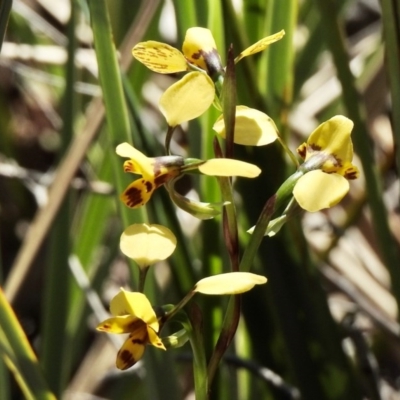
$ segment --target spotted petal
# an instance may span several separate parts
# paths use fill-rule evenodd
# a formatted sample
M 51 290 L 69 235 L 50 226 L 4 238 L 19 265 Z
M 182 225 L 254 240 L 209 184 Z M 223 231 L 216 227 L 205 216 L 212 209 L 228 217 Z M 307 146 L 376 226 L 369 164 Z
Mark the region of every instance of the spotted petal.
M 214 70 L 218 70 L 222 69 L 219 53 L 217 53 L 215 41 L 210 30 L 205 28 L 195 27 L 187 30 L 182 49 L 183 53 L 190 63 L 191 63 L 206 71 L 211 72 L 210 69 Z
M 148 339 L 149 344 L 150 344 L 160 349 L 166 350 L 166 349 L 163 343 L 160 338 L 157 334 L 151 327 L 147 327 Z
M 339 201 L 349 192 L 349 181 L 340 175 L 335 173 L 331 174 L 326 173 L 320 170 L 315 170 L 307 173 L 298 180 L 293 190 L 293 194 L 300 207 L 310 212 L 315 212 L 325 208 L 329 208 L 339 203 Z
M 146 180 L 140 178 L 131 183 L 120 196 L 121 201 L 128 207 L 133 209 L 138 208 L 142 206 L 148 202 L 152 194 L 156 188 L 155 182 Z
M 116 367 L 121 370 L 125 370 L 131 367 L 138 361 L 141 359 L 144 353 L 148 338 L 147 337 L 147 330 L 145 325 L 143 325 L 142 329 L 137 330 L 131 334 L 129 336 L 120 349 L 117 355 L 116 363 Z
M 134 57 L 152 71 L 163 74 L 167 74 L 185 71 L 188 69 L 188 65 L 184 56 L 180 51 L 167 44 L 154 41 L 140 42 L 133 48 L 132 53 Z
M 126 164 L 124 164 L 124 168 L 126 172 L 130 172 L 140 174 L 147 178 L 154 175 L 153 170 L 153 160 L 145 155 L 128 143 L 124 142 L 116 147 L 116 152 L 119 156 L 131 159 L 127 162 L 131 163 L 131 167 L 128 169 Z
M 106 332 L 111 333 L 119 334 L 132 332 L 136 325 L 139 321 L 139 324 L 143 324 L 143 321 L 139 320 L 135 315 L 122 315 L 120 316 L 112 317 L 100 323 L 96 328 L 97 330 Z

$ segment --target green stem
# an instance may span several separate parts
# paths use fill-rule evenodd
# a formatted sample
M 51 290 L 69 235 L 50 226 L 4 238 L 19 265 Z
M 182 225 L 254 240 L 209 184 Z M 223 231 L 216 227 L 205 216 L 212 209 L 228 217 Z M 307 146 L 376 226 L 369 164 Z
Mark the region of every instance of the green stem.
M 289 157 L 293 163 L 293 165 L 297 168 L 299 167 L 299 163 L 296 157 L 286 144 L 284 140 L 279 136 L 278 135 L 278 139 L 277 139 L 282 146 L 286 153 Z
M 149 270 L 149 266 L 147 266 L 141 267 L 143 266 L 139 267 L 139 286 L 138 291 L 142 293 L 144 292 L 144 289 L 146 277 Z
M 302 171 L 297 171 L 285 181 L 278 190 L 275 195 L 268 199 L 260 215 L 250 239 L 242 257 L 239 269 L 241 271 L 249 271 L 254 261 L 258 249 L 264 236 L 269 223 L 274 212 L 282 207 L 286 204 L 288 197 L 292 195 L 293 189 L 297 181 L 305 173 Z
M 164 315 L 161 319 L 161 325 L 163 325 L 180 311 L 191 299 L 196 293 L 195 291 L 191 290 L 180 302 Z

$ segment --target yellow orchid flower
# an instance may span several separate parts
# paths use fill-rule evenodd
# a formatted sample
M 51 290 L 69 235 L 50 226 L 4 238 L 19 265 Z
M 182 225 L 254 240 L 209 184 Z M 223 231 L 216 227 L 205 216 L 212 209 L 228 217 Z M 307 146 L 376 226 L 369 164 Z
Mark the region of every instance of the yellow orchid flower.
M 213 82 L 217 80 L 224 75 L 224 70 L 214 39 L 210 30 L 200 27 L 194 27 L 187 30 L 181 52 L 168 44 L 152 41 L 138 43 L 132 50 L 133 56 L 151 70 L 163 74 L 167 74 L 195 70 L 168 88 L 160 98 L 160 108 L 170 127 L 175 127 L 183 122 L 192 120 L 205 112 L 213 103 L 215 96 L 215 87 Z M 247 56 L 252 55 L 264 50 L 271 44 L 281 39 L 285 35 L 283 30 L 275 34 L 262 39 L 242 52 L 235 58 L 235 63 Z
M 137 179 L 127 187 L 120 197 L 123 202 L 130 208 L 137 208 L 142 206 L 147 203 L 155 189 L 159 187 L 180 174 L 180 169 L 183 164 L 183 158 L 178 156 L 168 156 L 152 158 L 147 157 L 128 143 L 122 143 L 116 147 L 116 153 L 122 157 L 130 158 L 124 164 L 124 171 L 136 174 L 142 175 L 142 178 Z
M 359 175 L 357 167 L 352 164 L 353 154 L 353 147 L 350 135 L 353 127 L 353 122 L 349 119 L 340 115 L 332 118 L 318 126 L 312 133 L 306 142 L 301 145 L 297 150 L 300 156 L 304 159 L 304 163 L 300 168 L 306 172 L 297 182 L 293 190 L 293 194 L 296 200 L 301 207 L 309 212 L 313 212 L 336 205 L 349 191 L 349 185 L 348 180 L 356 179 Z
M 116 153 L 122 157 L 129 158 L 124 164 L 124 171 L 143 176 L 137 179 L 127 187 L 120 197 L 124 204 L 130 208 L 137 208 L 142 206 L 147 203 L 155 190 L 166 183 L 171 181 L 183 173 L 196 169 L 203 174 L 211 176 L 239 176 L 251 178 L 257 177 L 261 171 L 257 166 L 242 161 L 231 159 L 211 159 L 206 161 L 198 160 L 185 160 L 179 156 L 165 156 L 150 158 L 146 156 L 128 143 L 122 143 L 116 147 Z
M 159 323 L 150 302 L 144 294 L 137 292 L 129 292 L 122 289 L 111 301 L 110 306 L 110 311 L 113 317 L 101 322 L 96 329 L 103 332 L 120 334 L 129 332 L 129 336 L 122 346 L 117 355 L 116 364 L 117 368 L 121 370 L 125 370 L 129 368 L 142 358 L 147 344 L 152 345 L 160 349 L 166 350 L 164 345 L 158 335 L 159 327 Z

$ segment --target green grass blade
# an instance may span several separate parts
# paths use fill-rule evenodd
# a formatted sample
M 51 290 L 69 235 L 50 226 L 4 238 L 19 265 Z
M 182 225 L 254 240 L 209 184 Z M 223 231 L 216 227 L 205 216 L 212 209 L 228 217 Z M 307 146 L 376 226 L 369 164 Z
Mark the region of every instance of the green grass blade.
M 70 198 L 67 194 L 50 231 L 50 245 L 49 260 L 46 273 L 45 286 L 43 301 L 42 343 L 40 360 L 47 380 L 50 386 L 57 396 L 61 394 L 65 385 L 65 379 L 62 375 L 66 335 L 67 313 L 69 301 L 68 297 L 70 278 L 68 266 L 68 259 L 70 252 L 70 237 L 69 224 L 71 212 L 70 207 Z M 66 72 L 64 102 L 62 141 L 60 159 L 66 152 L 73 137 L 74 105 L 75 59 L 75 49 L 76 45 L 75 36 L 75 3 L 71 2 L 71 16 L 68 25 L 68 58 L 66 66 Z
M 39 364 L 23 330 L 18 320 L 6 298 L 2 289 L 0 287 L 0 321 L 1 331 L 0 340 L 2 343 L 0 349 L 8 349 L 15 362 L 15 373 L 19 376 L 17 379 L 23 387 L 21 388 L 29 398 L 40 400 L 55 400 L 55 396 L 51 392 L 44 378 Z M 27 394 L 32 394 L 32 398 Z
M 118 194 L 122 192 L 126 186 L 126 179 L 122 173 L 122 161 L 120 157 L 115 154 L 115 149 L 118 144 L 131 141 L 130 134 L 129 118 L 122 87 L 121 75 L 116 56 L 116 50 L 113 41 L 109 17 L 105 0 L 89 0 L 89 7 L 97 60 L 99 69 L 99 76 L 103 94 L 109 138 L 110 150 L 112 157 L 115 183 Z M 145 210 L 134 211 L 130 210 L 126 207 L 119 205 L 119 211 L 125 227 L 134 221 L 138 222 L 143 219 L 142 214 Z
M 0 52 L 1 50 L 3 41 L 7 27 L 9 15 L 12 7 L 12 0 L 2 0 L 0 3 Z
M 386 68 L 388 72 L 389 80 L 389 89 L 391 92 L 393 110 L 400 110 L 400 11 L 398 2 L 395 0 L 382 0 L 383 31 L 386 49 Z M 392 121 L 395 144 L 396 158 L 397 168 L 400 168 L 400 112 L 392 112 Z
M 365 118 L 366 114 L 355 85 L 355 80 L 350 68 L 347 55 L 345 49 L 341 28 L 338 21 L 338 11 L 336 6 L 332 0 L 317 0 L 325 30 L 326 39 L 334 60 L 337 69 L 338 77 L 341 83 L 343 92 L 343 100 L 349 116 L 354 121 L 354 128 L 352 136 L 354 141 L 355 149 L 360 157 L 362 162 L 369 202 L 373 218 L 373 224 L 376 236 L 383 259 L 391 277 L 393 293 L 400 309 L 400 281 L 399 256 L 391 233 L 389 227 L 386 209 L 383 202 L 382 183 L 377 166 L 374 161 L 371 144 Z

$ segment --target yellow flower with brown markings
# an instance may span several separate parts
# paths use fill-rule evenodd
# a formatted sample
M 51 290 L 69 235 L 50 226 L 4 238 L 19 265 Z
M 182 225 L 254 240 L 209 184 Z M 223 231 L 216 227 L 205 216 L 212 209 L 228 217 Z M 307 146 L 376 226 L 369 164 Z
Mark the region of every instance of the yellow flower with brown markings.
M 122 143 L 116 147 L 117 154 L 128 159 L 124 164 L 124 171 L 143 176 L 130 184 L 119 197 L 127 207 L 135 209 L 142 206 L 147 203 L 156 189 L 166 183 L 171 181 L 183 173 L 193 170 L 199 170 L 203 175 L 216 176 L 239 176 L 253 178 L 259 175 L 261 171 L 258 167 L 252 164 L 237 160 L 224 158 L 205 160 L 193 160 L 187 163 L 183 157 L 177 156 L 165 156 L 150 158 L 146 156 L 128 143 Z
M 213 103 L 215 96 L 215 87 L 213 81 L 216 81 L 224 75 L 225 71 L 212 34 L 210 30 L 202 27 L 194 27 L 187 30 L 181 51 L 167 44 L 155 41 L 141 42 L 134 46 L 132 53 L 134 57 L 152 71 L 163 74 L 192 71 L 165 91 L 160 100 L 160 109 L 166 119 L 169 126 L 174 127 L 185 121 L 189 121 L 203 114 Z M 264 50 L 271 44 L 281 39 L 284 35 L 284 30 L 262 39 L 239 54 L 235 59 L 235 64 L 243 58 L 257 53 Z
M 308 211 L 313 212 L 336 205 L 349 191 L 349 180 L 355 179 L 359 176 L 359 172 L 356 166 L 352 164 L 353 154 L 353 145 L 351 139 L 351 133 L 354 123 L 349 119 L 340 115 L 332 118 L 318 126 L 311 134 L 306 142 L 299 146 L 298 151 L 299 155 L 304 159 L 304 163 L 301 167 L 306 173 L 299 178 L 293 190 L 293 194 L 296 200 L 302 208 Z
M 128 337 L 117 354 L 116 367 L 121 370 L 125 370 L 133 366 L 137 361 L 141 359 L 144 353 L 146 345 L 149 344 L 160 349 L 166 350 L 164 345 L 158 335 L 159 327 L 159 323 L 155 313 L 148 299 L 144 294 L 137 292 L 129 292 L 122 289 L 110 302 L 110 311 L 113 317 L 101 322 L 96 329 L 103 332 L 120 334 L 129 333 Z
M 124 171 L 143 176 L 130 184 L 121 195 L 121 200 L 130 208 L 137 208 L 142 206 L 147 203 L 153 193 L 156 189 L 175 177 L 180 174 L 180 168 L 183 164 L 183 158 L 178 156 L 169 156 L 150 158 L 146 156 L 128 143 L 122 143 L 116 147 L 116 153 L 122 157 L 130 158 L 124 164 Z

